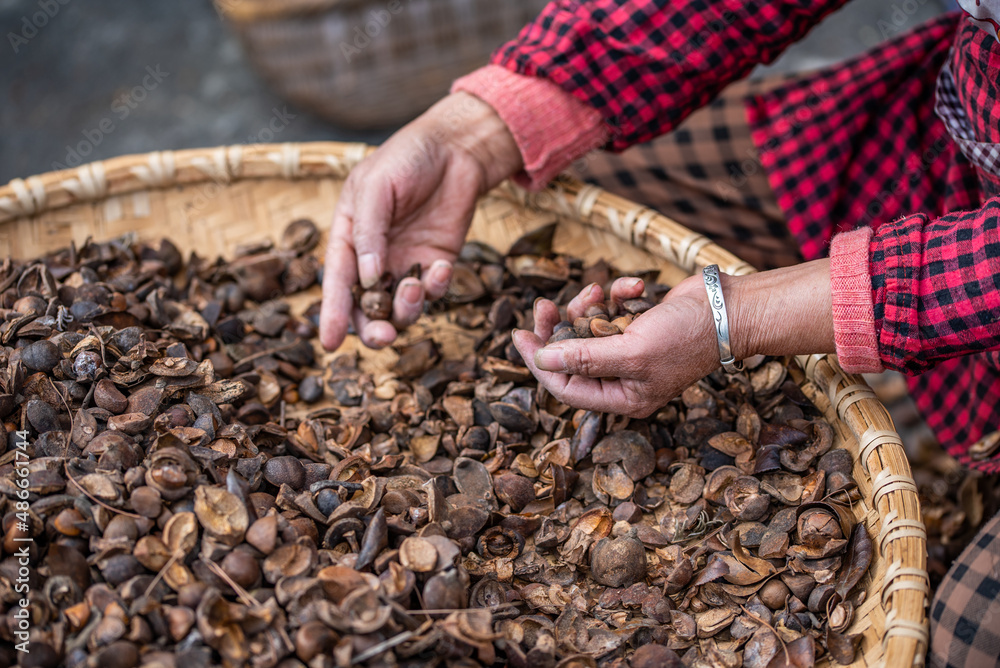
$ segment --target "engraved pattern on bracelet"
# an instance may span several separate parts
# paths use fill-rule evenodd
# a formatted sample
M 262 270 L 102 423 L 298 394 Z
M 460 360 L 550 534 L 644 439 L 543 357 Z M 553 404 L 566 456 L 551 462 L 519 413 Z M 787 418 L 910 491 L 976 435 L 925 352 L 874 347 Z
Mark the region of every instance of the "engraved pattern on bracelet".
M 732 352 L 727 311 L 722 291 L 718 265 L 713 264 L 705 267 L 703 271 L 703 278 L 709 298 L 710 307 L 712 311 L 715 324 L 721 363 L 727 373 L 737 373 L 743 371 L 743 363 L 736 361 Z

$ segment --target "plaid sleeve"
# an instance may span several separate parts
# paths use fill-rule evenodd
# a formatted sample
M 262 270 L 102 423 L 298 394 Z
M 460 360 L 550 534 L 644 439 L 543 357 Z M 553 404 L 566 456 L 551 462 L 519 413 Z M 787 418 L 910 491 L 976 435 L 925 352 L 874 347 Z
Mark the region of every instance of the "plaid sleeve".
M 498 49 L 491 62 L 521 74 L 546 78 L 599 111 L 612 137 L 609 147 L 617 151 L 667 132 L 681 122 L 688 114 L 712 100 L 727 84 L 746 75 L 756 64 L 772 62 L 787 46 L 804 36 L 814 24 L 847 0 L 554 0 L 512 41 Z
M 886 367 L 912 374 L 924 372 L 943 360 L 971 353 L 1000 350 L 1000 232 L 998 228 L 1000 198 L 992 198 L 977 210 L 951 213 L 936 219 L 922 214 L 912 215 L 880 226 L 872 238 L 869 250 L 875 323 L 881 358 Z

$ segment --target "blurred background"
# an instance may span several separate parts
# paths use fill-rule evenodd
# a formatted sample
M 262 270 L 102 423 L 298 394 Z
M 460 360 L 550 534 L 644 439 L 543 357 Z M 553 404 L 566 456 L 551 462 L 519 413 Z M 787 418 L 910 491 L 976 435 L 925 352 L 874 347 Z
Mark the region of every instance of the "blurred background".
M 513 35 L 545 0 L 293 0 L 220 0 L 219 9 L 209 0 L 138 2 L 127 0 L 0 0 L 0 128 L 0 182 L 123 154 L 238 143 L 328 140 L 380 142 L 395 128 L 443 93 L 451 79 L 481 63 L 492 48 Z M 788 71 L 817 68 L 856 54 L 949 8 L 948 0 L 852 0 L 768 69 Z M 296 103 L 282 98 L 276 90 L 295 96 Z

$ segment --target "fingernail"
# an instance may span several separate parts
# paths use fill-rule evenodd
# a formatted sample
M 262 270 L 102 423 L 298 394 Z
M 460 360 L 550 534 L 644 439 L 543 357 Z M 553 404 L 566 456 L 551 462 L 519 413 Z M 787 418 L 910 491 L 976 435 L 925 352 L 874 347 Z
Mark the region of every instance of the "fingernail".
M 596 282 L 591 284 L 587 293 L 587 296 L 590 297 L 594 296 L 595 292 L 598 288 L 599 287 Z
M 551 371 L 556 372 L 564 370 L 563 351 L 558 348 L 547 347 L 537 351 L 535 355 L 535 363 L 538 368 L 545 371 Z
M 378 258 L 375 254 L 370 253 L 361 255 L 358 259 L 359 273 L 362 286 L 367 289 L 373 287 L 378 280 L 381 274 Z
M 638 278 L 632 278 L 629 282 L 627 287 L 632 288 L 638 287 L 642 282 L 642 279 Z
M 449 277 L 449 273 L 451 269 L 451 264 L 444 260 L 438 260 L 431 264 L 430 270 L 432 278 L 435 282 L 440 283 L 446 282 Z
M 401 288 L 401 297 L 407 304 L 416 305 L 421 302 L 421 291 L 419 282 L 412 280 L 405 281 Z

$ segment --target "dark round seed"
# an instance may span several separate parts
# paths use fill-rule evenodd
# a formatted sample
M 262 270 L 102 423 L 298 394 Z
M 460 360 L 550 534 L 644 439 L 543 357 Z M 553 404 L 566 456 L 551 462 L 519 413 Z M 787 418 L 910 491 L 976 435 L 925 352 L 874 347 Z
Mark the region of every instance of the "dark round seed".
M 299 383 L 298 392 L 301 399 L 307 403 L 314 403 L 320 400 L 323 396 L 323 385 L 321 377 L 317 376 L 308 376 Z
M 100 354 L 95 351 L 86 350 L 79 353 L 74 361 L 73 368 L 77 382 L 83 382 L 94 379 L 103 366 Z
M 331 489 L 324 489 L 316 494 L 315 501 L 317 507 L 323 515 L 328 516 L 341 504 L 341 500 L 337 492 Z
M 59 348 L 49 340 L 39 340 L 21 349 L 21 360 L 25 367 L 34 371 L 49 372 L 62 358 Z
M 162 511 L 162 499 L 159 491 L 152 487 L 148 486 L 135 488 L 131 493 L 130 500 L 132 508 L 135 512 L 144 517 L 154 519 L 158 517 Z
M 300 461 L 292 456 L 278 456 L 268 460 L 264 467 L 264 476 L 267 481 L 276 486 L 286 484 L 297 490 L 303 487 L 305 480 L 305 470 Z

